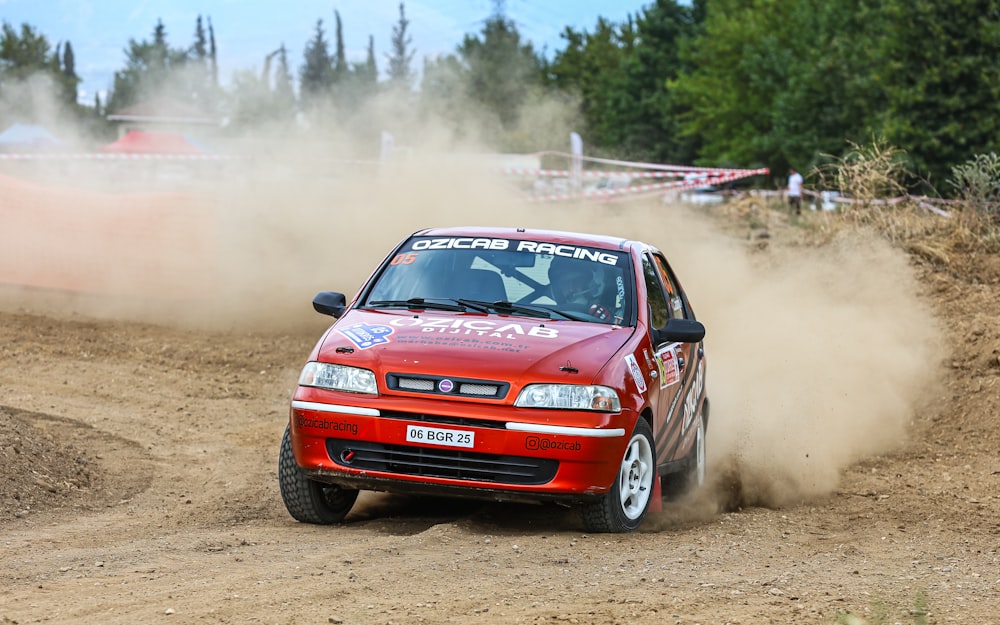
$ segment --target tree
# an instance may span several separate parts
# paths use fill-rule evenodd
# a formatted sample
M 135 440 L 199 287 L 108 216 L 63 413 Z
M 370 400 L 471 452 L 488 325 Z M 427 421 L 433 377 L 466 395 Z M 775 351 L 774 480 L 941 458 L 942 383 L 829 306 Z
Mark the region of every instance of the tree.
M 193 43 L 188 51 L 188 58 L 187 69 L 182 81 L 183 89 L 191 95 L 191 99 L 203 110 L 207 111 L 213 109 L 219 94 L 216 72 L 214 68 L 214 62 L 210 57 L 210 46 L 203 23 L 202 15 L 197 16 Z
M 1000 133 L 1000 0 L 961 1 L 957 0 L 892 0 L 880 4 L 883 17 L 878 43 L 875 79 L 884 93 L 884 107 L 877 115 L 878 125 L 888 142 L 906 151 L 916 169 L 929 176 L 935 186 L 944 188 L 952 167 L 968 160 L 972 155 L 995 151 Z
M 360 74 L 364 82 L 376 83 L 378 79 L 378 70 L 376 60 L 374 45 L 374 36 L 370 35 L 368 44 L 366 61 L 363 67 L 357 68 L 356 72 Z
M 669 83 L 686 67 L 682 57 L 682 50 L 696 35 L 700 26 L 697 20 L 699 2 L 694 5 L 673 0 L 659 0 L 640 12 L 635 22 L 633 39 L 631 29 L 623 31 L 623 40 L 627 46 L 622 67 L 622 86 L 628 97 L 618 97 L 611 104 L 612 127 L 606 128 L 611 140 L 620 144 L 628 155 L 671 163 L 690 163 L 696 158 L 698 138 L 682 135 L 679 120 L 689 109 L 673 93 Z
M 239 70 L 234 73 L 229 110 L 233 130 L 242 131 L 250 127 L 258 127 L 263 123 L 286 123 L 294 119 L 296 108 L 295 95 L 287 60 L 287 50 L 283 44 L 265 56 L 263 69 L 260 74 L 246 70 Z M 272 82 L 272 65 L 274 69 Z
M 215 89 L 219 88 L 218 74 L 217 51 L 213 25 L 210 16 L 208 20 L 209 46 L 210 68 L 212 84 Z
M 304 62 L 300 70 L 300 85 L 302 99 L 312 99 L 329 94 L 333 81 L 332 60 L 322 23 L 322 18 L 317 21 L 314 37 L 307 43 L 304 54 Z
M 287 59 L 287 50 L 282 42 L 278 56 L 278 64 L 275 74 L 273 90 L 279 111 L 285 111 L 290 114 L 294 112 L 295 106 L 295 93 L 291 75 Z
M 205 66 L 208 53 L 208 49 L 205 30 L 203 26 L 202 15 L 197 16 L 194 37 L 194 42 L 191 49 L 191 55 L 194 60 Z
M 586 126 L 580 129 L 594 146 L 617 152 L 624 141 L 621 128 L 623 121 L 616 117 L 615 111 L 620 109 L 619 103 L 632 100 L 626 94 L 625 77 L 623 71 L 627 56 L 631 54 L 636 44 L 636 35 L 633 21 L 617 26 L 603 18 L 599 18 L 593 32 L 580 32 L 567 27 L 561 35 L 567 46 L 561 51 L 557 52 L 551 64 L 547 65 L 545 70 L 549 85 L 561 91 L 573 94 L 579 97 Z
M 68 40 L 63 47 L 63 55 L 61 73 L 61 83 L 65 102 L 71 105 L 75 105 L 77 101 L 77 91 L 80 81 L 75 70 L 75 57 L 71 43 Z
M 343 34 L 342 23 L 339 11 L 335 11 L 336 30 L 335 33 L 336 38 L 335 53 L 333 61 L 333 83 L 341 82 L 346 76 L 348 72 Z
M 107 104 L 107 109 L 113 112 L 145 99 L 162 90 L 172 76 L 184 67 L 188 59 L 187 50 L 170 48 L 167 42 L 166 33 L 162 20 L 158 20 L 153 32 L 153 40 L 138 42 L 131 38 L 126 52 L 126 68 L 115 73 L 113 89 Z M 190 94 L 180 93 L 180 100 L 190 99 Z
M 416 51 L 409 49 L 413 41 L 407 32 L 409 21 L 405 16 L 404 2 L 399 4 L 399 20 L 393 28 L 391 42 L 392 54 L 388 56 L 388 65 L 387 72 L 389 81 L 391 85 L 408 91 L 411 87 L 414 77 L 411 67 L 411 63 Z
M 40 33 L 27 23 L 22 23 L 20 31 L 15 30 L 10 24 L 4 21 L 0 35 L 0 89 L 7 82 L 26 78 L 33 73 L 40 71 L 47 71 L 51 69 L 50 45 L 46 37 Z
M 535 54 L 531 42 L 523 42 L 513 22 L 499 15 L 488 18 L 479 37 L 467 35 L 457 49 L 467 76 L 466 86 L 468 98 L 496 116 L 503 128 L 511 129 L 518 120 L 523 106 L 531 89 L 541 84 L 543 61 Z
M 31 95 L 21 98 L 22 90 L 17 88 L 18 84 L 36 75 L 45 77 L 51 81 L 56 98 L 71 110 L 77 110 L 77 90 L 79 79 L 76 74 L 73 50 L 70 43 L 58 44 L 53 51 L 46 37 L 25 22 L 18 31 L 7 22 L 3 22 L 0 32 L 0 95 L 8 96 L 7 105 L 13 107 L 12 111 L 32 114 L 36 106 Z

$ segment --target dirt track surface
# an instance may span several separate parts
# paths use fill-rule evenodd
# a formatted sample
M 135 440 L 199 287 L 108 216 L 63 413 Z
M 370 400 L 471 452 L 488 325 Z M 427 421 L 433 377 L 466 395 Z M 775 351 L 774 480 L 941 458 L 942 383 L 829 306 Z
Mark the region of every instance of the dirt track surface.
M 722 507 L 695 500 L 668 507 L 632 535 L 584 534 L 575 515 L 555 508 L 432 500 L 364 493 L 344 525 L 323 528 L 293 522 L 281 505 L 276 476 L 277 453 L 294 379 L 325 322 L 318 317 L 287 333 L 215 332 L 75 316 L 51 316 L 34 309 L 0 313 L 0 623 L 475 623 L 835 623 L 849 613 L 872 623 L 1000 623 L 1000 359 L 1000 275 L 994 258 L 973 276 L 916 265 L 924 293 L 942 322 L 950 350 L 941 352 L 942 389 L 914 415 L 905 447 L 889 455 L 864 458 L 843 470 L 835 492 L 779 508 L 757 507 L 733 491 Z

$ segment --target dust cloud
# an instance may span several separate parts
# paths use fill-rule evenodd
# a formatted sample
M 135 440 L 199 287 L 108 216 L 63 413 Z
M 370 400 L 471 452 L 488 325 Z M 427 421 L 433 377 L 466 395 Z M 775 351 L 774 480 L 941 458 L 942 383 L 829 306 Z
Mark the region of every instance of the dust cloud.
M 841 471 L 862 457 L 892 452 L 905 440 L 915 412 L 936 389 L 943 347 L 940 329 L 929 306 L 919 295 L 919 285 L 905 254 L 874 235 L 846 232 L 824 247 L 774 247 L 766 252 L 752 252 L 744 243 L 722 234 L 710 221 L 679 207 L 663 206 L 645 212 L 647 238 L 657 238 L 678 271 L 700 319 L 707 325 L 708 386 L 711 402 L 709 462 L 714 488 L 680 510 L 681 514 L 703 515 L 706 506 L 729 509 L 753 505 L 784 507 L 826 495 L 836 490 Z
M 90 292 L 70 295 L 58 304 L 59 310 L 128 319 L 274 331 L 324 328 L 329 320 L 311 311 L 310 300 L 318 290 L 339 290 L 351 296 L 394 244 L 419 228 L 461 225 L 521 226 L 605 233 L 648 241 L 663 249 L 679 274 L 698 315 L 707 326 L 708 388 L 712 406 L 708 438 L 712 487 L 679 513 L 691 517 L 743 505 L 786 506 L 828 494 L 836 489 L 840 472 L 860 457 L 891 451 L 905 438 L 909 421 L 936 377 L 939 332 L 903 254 L 877 239 L 847 234 L 826 247 L 752 253 L 693 208 L 645 201 L 604 204 L 529 204 L 479 148 L 429 124 L 404 134 L 391 159 L 379 159 L 371 145 L 359 150 L 346 136 L 321 128 L 267 128 L 223 142 L 232 158 L 218 162 L 168 163 L 41 163 L 24 177 L 24 165 L 0 168 L 0 211 L 15 206 L 22 226 L 17 236 L 7 227 L 3 263 L 8 274 L 31 276 L 42 249 L 52 271 L 81 281 L 80 271 L 98 272 L 108 279 Z M 4 305 L 24 308 L 52 290 L 5 290 Z M 170 299 L 157 279 L 181 288 L 197 282 L 196 294 Z M 145 214 L 156 218 L 122 227 L 122 219 Z M 167 261 L 174 274 L 158 274 L 157 263 Z M 44 221 L 32 223 L 29 216 L 41 205 Z M 101 218 L 99 225 L 88 224 L 88 211 Z M 666 515 L 653 523 L 683 522 Z

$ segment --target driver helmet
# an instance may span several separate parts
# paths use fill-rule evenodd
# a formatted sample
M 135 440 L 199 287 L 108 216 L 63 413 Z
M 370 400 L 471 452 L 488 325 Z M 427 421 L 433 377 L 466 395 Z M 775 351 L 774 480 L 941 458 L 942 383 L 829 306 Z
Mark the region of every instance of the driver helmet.
M 553 258 L 549 268 L 549 279 L 553 297 L 558 304 L 565 305 L 572 305 L 589 306 L 595 302 L 601 287 L 596 271 L 590 267 L 590 263 L 573 259 L 566 259 L 558 256 Z

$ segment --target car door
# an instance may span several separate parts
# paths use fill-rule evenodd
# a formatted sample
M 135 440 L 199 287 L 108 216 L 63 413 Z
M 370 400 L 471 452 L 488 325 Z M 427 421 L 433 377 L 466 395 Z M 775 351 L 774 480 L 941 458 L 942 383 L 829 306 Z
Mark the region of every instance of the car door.
M 697 348 L 696 344 L 668 343 L 657 344 L 653 341 L 651 357 L 657 370 L 656 380 L 658 384 L 653 402 L 654 410 L 654 436 L 658 464 L 664 464 L 674 459 L 682 437 L 690 423 L 691 416 L 685 413 L 685 392 L 691 385 L 692 356 Z M 646 285 L 651 324 L 661 329 L 670 319 L 692 317 L 675 276 L 661 254 L 650 252 L 643 256 L 643 269 Z

